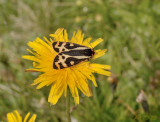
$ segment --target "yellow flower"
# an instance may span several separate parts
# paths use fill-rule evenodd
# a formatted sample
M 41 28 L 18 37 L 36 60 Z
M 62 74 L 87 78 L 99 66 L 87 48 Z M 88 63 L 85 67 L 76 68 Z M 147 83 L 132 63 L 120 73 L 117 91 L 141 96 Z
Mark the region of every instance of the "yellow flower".
M 22 118 L 19 114 L 17 110 L 15 110 L 15 111 L 7 114 L 7 116 L 8 122 L 22 122 Z M 35 122 L 36 116 L 36 114 L 34 114 L 28 121 L 29 122 Z M 30 113 L 28 113 L 25 117 L 23 121 L 23 122 L 27 122 L 28 117 L 29 117 Z
M 39 89 L 45 86 L 47 86 L 51 85 L 51 88 L 48 100 L 51 104 L 56 104 L 59 99 L 62 96 L 63 92 L 66 97 L 67 91 L 68 86 L 73 96 L 76 104 L 79 104 L 79 97 L 78 88 L 84 95 L 88 96 L 92 96 L 92 93 L 88 84 L 88 79 L 89 81 L 90 79 L 97 88 L 97 84 L 94 75 L 91 73 L 98 73 L 103 75 L 110 76 L 110 72 L 107 70 L 111 69 L 109 65 L 104 65 L 93 63 L 88 62 L 90 61 L 84 61 L 76 65 L 66 68 L 60 69 L 58 70 L 53 68 L 53 63 L 54 59 L 57 54 L 54 50 L 52 46 L 52 42 L 59 41 L 75 43 L 91 48 L 92 48 L 96 47 L 99 43 L 103 41 L 104 40 L 100 38 L 95 41 L 91 43 L 90 44 L 91 38 L 87 38 L 83 41 L 84 34 L 82 34 L 80 30 L 76 33 L 74 32 L 72 39 L 70 41 L 68 38 L 67 32 L 63 28 L 59 28 L 55 33 L 50 35 L 50 36 L 54 38 L 54 41 L 51 37 L 49 41 L 45 36 L 44 39 L 45 41 L 41 40 L 43 39 L 38 38 L 34 41 L 28 43 L 28 46 L 32 48 L 33 51 L 27 49 L 32 55 L 33 56 L 29 55 L 23 56 L 23 58 L 34 61 L 33 62 L 33 66 L 34 68 L 27 70 L 29 71 L 44 72 L 36 79 L 35 79 L 33 84 L 31 85 L 37 85 L 38 83 L 37 89 Z M 92 59 L 95 59 L 104 55 L 107 50 L 106 49 L 102 50 L 99 49 L 94 51 L 95 53 Z

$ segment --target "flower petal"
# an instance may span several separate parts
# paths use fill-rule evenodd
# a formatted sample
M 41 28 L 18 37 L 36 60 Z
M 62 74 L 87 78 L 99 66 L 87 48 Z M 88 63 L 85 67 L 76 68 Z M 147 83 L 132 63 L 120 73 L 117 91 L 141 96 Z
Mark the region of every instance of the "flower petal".
M 65 42 L 66 42 L 70 41 L 68 39 L 68 35 L 66 30 L 64 30 L 64 38 Z
M 97 50 L 96 49 L 95 54 L 92 59 L 95 59 L 100 57 L 104 55 L 107 50 L 108 49 L 103 49 L 105 50 Z
M 13 113 L 8 113 L 7 116 L 8 122 L 17 122 L 17 120 Z
M 59 39 L 57 37 L 62 34 L 62 33 L 64 29 L 65 28 L 60 28 L 58 29 L 57 30 L 54 34 L 51 34 L 49 35 L 57 40 Z
M 19 114 L 17 110 L 14 111 L 14 112 L 16 116 L 18 122 L 22 122 L 22 118 Z
M 53 104 L 56 104 L 61 96 L 64 90 L 65 89 L 61 89 L 61 91 L 58 91 L 60 92 L 56 95 L 53 94 L 55 94 L 54 91 L 55 89 L 56 91 L 56 85 L 55 84 L 53 85 L 52 86 L 49 94 L 48 101 L 49 102 Z
M 88 82 L 85 76 L 77 70 L 74 70 L 74 74 L 72 71 L 73 76 L 76 76 L 74 77 L 76 82 L 77 86 L 83 93 L 84 94 L 89 97 L 90 96 L 92 96 L 92 93 L 90 88 L 88 84 Z
M 30 114 L 30 113 L 29 111 L 25 117 L 24 122 L 26 122 Z
M 99 68 L 109 70 L 112 68 L 110 67 L 112 66 L 99 64 L 93 63 L 89 65 L 92 66 L 90 67 L 97 69 L 95 68 Z
M 111 72 L 101 69 L 97 68 L 95 69 L 93 69 L 96 73 L 108 76 L 112 75 L 111 74 Z
M 16 109 L 15 111 L 7 114 L 7 116 L 8 122 L 22 122 L 22 118 Z M 35 122 L 36 116 L 36 114 L 34 114 L 28 122 Z M 27 120 L 30 114 L 30 111 L 25 117 L 23 122 L 27 122 Z
M 32 114 L 34 115 L 30 118 L 29 122 L 35 122 L 36 116 L 36 114 Z
M 24 55 L 26 56 L 22 56 L 22 58 L 34 61 L 39 62 L 40 60 L 34 56 Z
M 83 41 L 83 45 L 86 46 L 91 47 L 92 48 L 90 44 L 89 44 L 92 39 L 90 36 L 89 38 L 88 38 Z
M 97 46 L 97 45 L 103 41 L 104 40 L 100 38 L 98 39 L 92 43 L 91 44 L 91 45 L 93 48 Z

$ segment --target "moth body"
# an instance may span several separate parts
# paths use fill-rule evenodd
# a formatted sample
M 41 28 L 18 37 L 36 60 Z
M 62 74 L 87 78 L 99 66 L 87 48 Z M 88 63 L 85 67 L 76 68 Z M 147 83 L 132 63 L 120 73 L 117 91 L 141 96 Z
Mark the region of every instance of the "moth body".
M 55 58 L 53 62 L 53 68 L 56 69 L 61 69 L 73 66 L 79 64 L 80 62 L 88 60 L 92 58 L 95 52 L 90 48 L 82 45 L 77 44 L 73 43 L 67 42 L 56 41 L 58 42 L 53 42 L 53 44 L 52 45 L 54 50 L 58 53 L 55 57 Z

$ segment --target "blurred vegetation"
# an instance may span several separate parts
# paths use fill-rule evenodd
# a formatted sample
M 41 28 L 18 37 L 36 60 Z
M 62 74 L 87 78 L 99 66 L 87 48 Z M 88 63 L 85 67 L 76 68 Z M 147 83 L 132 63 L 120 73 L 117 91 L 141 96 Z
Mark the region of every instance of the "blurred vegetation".
M 23 71 L 32 65 L 31 62 L 22 59 L 21 56 L 28 53 L 26 52 L 27 42 L 33 40 L 38 36 L 40 37 L 47 36 L 51 33 L 54 33 L 57 28 L 62 27 L 68 30 L 70 38 L 75 30 L 81 29 L 85 33 L 85 37 L 92 36 L 94 41 L 97 38 L 102 37 L 105 41 L 97 48 L 107 48 L 108 50 L 107 54 L 94 62 L 112 65 L 112 72 L 117 78 L 118 84 L 116 90 L 112 90 L 110 81 L 105 77 L 100 75 L 96 75 L 96 79 L 98 83 L 99 87 L 96 88 L 91 84 L 94 96 L 90 98 L 88 98 L 81 93 L 80 104 L 76 106 L 72 98 L 71 113 L 73 122 L 79 121 L 80 122 L 132 122 L 136 121 L 141 122 L 145 121 L 146 117 L 150 118 L 150 121 L 156 122 L 160 121 L 160 0 L 76 0 L 0 0 L 0 120 L 6 120 L 6 113 L 18 109 L 24 116 L 27 112 L 36 113 L 37 115 L 37 122 L 58 122 L 65 121 L 65 99 L 63 96 L 55 106 L 51 106 L 47 101 L 50 87 L 47 87 L 37 90 L 30 85 L 38 75 L 38 73 L 27 73 Z M 148 115 L 145 114 L 141 105 L 135 101 L 141 89 L 145 91 L 150 109 Z

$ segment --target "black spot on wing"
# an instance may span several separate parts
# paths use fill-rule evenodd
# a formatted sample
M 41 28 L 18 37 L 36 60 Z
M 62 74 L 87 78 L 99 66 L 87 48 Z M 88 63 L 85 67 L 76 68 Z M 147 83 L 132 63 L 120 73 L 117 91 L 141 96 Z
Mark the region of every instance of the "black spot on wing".
M 78 44 L 67 42 L 66 41 L 66 45 L 64 47 L 68 49 L 73 49 L 79 47 L 86 47 Z M 71 46 L 72 43 L 73 46 Z
M 66 68 L 61 64 L 63 63 L 58 63 L 60 67 L 60 69 Z
M 85 49 L 83 50 L 74 50 L 63 52 L 63 54 L 71 56 L 92 56 L 93 55 L 93 51 L 90 49 Z
M 62 56 L 62 59 L 65 59 L 65 56 Z

